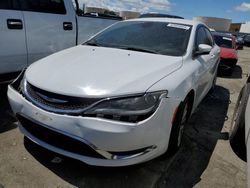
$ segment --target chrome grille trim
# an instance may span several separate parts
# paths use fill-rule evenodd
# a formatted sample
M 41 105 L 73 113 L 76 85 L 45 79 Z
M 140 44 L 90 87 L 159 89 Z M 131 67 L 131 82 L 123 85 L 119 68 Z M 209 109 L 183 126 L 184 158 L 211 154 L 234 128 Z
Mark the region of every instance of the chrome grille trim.
M 70 101 L 66 101 L 58 99 L 47 97 L 51 99 L 52 100 L 45 100 L 43 97 L 42 98 L 40 92 L 39 94 L 31 88 L 33 86 L 29 84 L 25 78 L 24 83 L 24 96 L 31 102 L 38 107 L 50 112 L 62 114 L 78 115 L 83 114 L 83 113 L 106 99 L 96 99 L 96 101 L 90 104 L 84 104 L 66 105 L 66 103 L 70 103 Z M 92 100 L 94 99 L 90 99 L 88 100 Z M 63 96 L 66 97 L 68 96 Z M 53 102 L 54 100 L 54 104 Z

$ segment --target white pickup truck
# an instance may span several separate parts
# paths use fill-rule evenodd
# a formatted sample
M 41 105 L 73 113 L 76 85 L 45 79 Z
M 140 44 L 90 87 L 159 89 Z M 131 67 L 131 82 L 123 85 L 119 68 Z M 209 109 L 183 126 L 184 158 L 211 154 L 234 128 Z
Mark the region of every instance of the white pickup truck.
M 56 52 L 79 44 L 83 42 L 96 33 L 121 19 L 117 17 L 110 17 L 88 16 L 80 13 L 78 0 L 1 0 L 0 3 L 0 83 L 10 79 L 21 70 L 37 60 Z

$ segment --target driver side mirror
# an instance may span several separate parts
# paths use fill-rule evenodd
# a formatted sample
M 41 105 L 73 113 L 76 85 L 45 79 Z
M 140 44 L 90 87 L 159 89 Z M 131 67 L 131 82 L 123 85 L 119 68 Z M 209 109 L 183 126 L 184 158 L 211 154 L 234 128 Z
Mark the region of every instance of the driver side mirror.
M 194 52 L 194 56 L 207 55 L 211 52 L 212 48 L 212 46 L 205 44 L 201 44 L 198 46 L 198 50 Z

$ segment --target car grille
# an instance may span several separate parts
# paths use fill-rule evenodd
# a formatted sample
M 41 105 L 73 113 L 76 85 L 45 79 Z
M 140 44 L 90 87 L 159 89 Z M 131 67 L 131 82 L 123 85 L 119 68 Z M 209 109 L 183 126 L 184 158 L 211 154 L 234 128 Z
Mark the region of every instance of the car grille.
M 95 158 L 104 159 L 104 157 L 96 152 L 96 151 L 86 144 L 78 140 L 72 138 L 63 134 L 57 132 L 31 121 L 23 116 L 18 114 L 17 117 L 21 124 L 23 128 L 27 131 L 33 136 L 42 141 L 50 145 L 64 150 L 70 152 L 81 155 Z
M 102 98 L 83 98 L 71 97 L 57 94 L 42 90 L 26 82 L 25 91 L 23 92 L 26 99 L 33 103 L 33 104 L 46 111 L 58 114 L 77 116 L 81 115 L 82 116 L 86 117 L 99 118 L 108 119 L 118 121 L 136 123 L 144 120 L 151 116 L 153 112 L 143 115 L 131 115 L 125 116 L 127 115 L 121 116 L 114 115 L 98 114 L 85 114 L 86 109 L 87 109 L 100 101 L 105 100 Z
M 102 99 L 79 98 L 77 97 L 71 97 L 57 94 L 42 90 L 28 83 L 26 85 L 26 90 L 25 94 L 26 98 L 36 105 L 43 109 L 47 111 L 54 112 L 61 114 L 79 114 L 80 111 L 82 111 L 91 105 Z

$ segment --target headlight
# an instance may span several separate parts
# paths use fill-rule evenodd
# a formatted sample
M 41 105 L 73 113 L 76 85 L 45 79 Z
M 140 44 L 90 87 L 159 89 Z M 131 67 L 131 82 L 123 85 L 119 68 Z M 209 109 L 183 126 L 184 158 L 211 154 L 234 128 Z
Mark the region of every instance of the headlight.
M 109 115 L 117 117 L 126 116 L 137 116 L 135 117 L 141 116 L 150 115 L 155 111 L 159 104 L 161 99 L 167 96 L 167 92 L 166 91 L 162 91 L 160 92 L 148 93 L 144 95 L 129 97 L 121 98 L 106 100 L 98 104 L 84 113 L 86 115 L 97 115 L 102 116 Z

